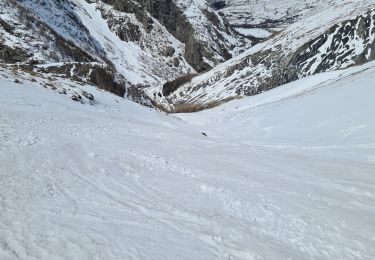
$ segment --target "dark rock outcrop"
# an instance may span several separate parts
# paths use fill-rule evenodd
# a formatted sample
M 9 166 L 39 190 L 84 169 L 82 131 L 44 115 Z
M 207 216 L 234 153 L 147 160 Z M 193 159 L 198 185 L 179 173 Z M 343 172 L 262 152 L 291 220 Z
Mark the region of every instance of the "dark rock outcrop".
M 102 2 L 112 5 L 117 11 L 128 13 L 133 13 L 143 25 L 146 30 L 151 30 L 153 26 L 153 19 L 158 20 L 176 39 L 185 44 L 185 49 L 184 56 L 187 62 L 198 72 L 203 72 L 211 69 L 213 67 L 209 64 L 217 64 L 232 57 L 229 50 L 234 46 L 228 46 L 222 34 L 223 32 L 231 34 L 236 32 L 231 31 L 228 24 L 220 24 L 223 19 L 219 19 L 213 11 L 203 10 L 203 12 L 210 24 L 207 29 L 208 35 L 205 35 L 210 39 L 211 43 L 204 41 L 197 36 L 194 27 L 186 16 L 173 0 L 163 0 L 159 1 L 149 0 L 102 0 Z M 123 30 L 119 35 L 125 40 L 131 39 L 138 40 L 137 28 L 134 26 L 126 26 L 126 30 Z
M 175 91 L 181 86 L 191 81 L 196 75 L 197 74 L 188 74 L 171 81 L 168 82 L 163 85 L 163 87 L 162 92 L 164 96 L 168 96 L 169 95 Z
M 213 9 L 218 10 L 225 8 L 227 5 L 225 0 L 212 0 L 210 1 L 209 2 L 210 5 Z
M 9 63 L 25 62 L 27 59 L 31 57 L 31 55 L 27 53 L 23 50 L 19 48 L 14 48 L 4 45 L 0 43 L 0 62 Z
M 121 97 L 125 97 L 133 101 L 146 106 L 152 106 L 152 102 L 139 86 L 134 86 L 127 82 L 122 76 L 115 72 L 114 68 L 110 66 L 104 66 L 99 64 L 87 63 L 67 63 L 62 65 L 37 68 L 38 72 L 39 72 L 57 75 L 93 85 Z M 82 93 L 88 100 L 92 100 L 89 94 Z
M 76 80 L 92 84 L 100 88 L 124 98 L 126 85 L 124 80 L 119 80 L 118 76 L 111 67 L 100 65 L 88 63 L 68 63 L 58 66 L 51 66 L 44 68 L 38 68 L 39 72 L 55 74 Z

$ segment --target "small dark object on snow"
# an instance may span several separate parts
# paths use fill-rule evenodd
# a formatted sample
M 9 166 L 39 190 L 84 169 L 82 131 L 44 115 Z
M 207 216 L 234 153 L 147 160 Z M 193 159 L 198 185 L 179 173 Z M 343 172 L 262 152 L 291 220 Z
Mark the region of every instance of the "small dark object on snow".
M 207 137 L 207 134 L 203 132 L 202 131 L 202 135 Z
M 94 96 L 91 94 L 85 91 L 84 92 L 83 90 L 82 95 L 91 101 L 95 100 L 94 99 Z
M 77 102 L 81 100 L 82 98 L 80 95 L 76 94 L 72 96 L 71 95 L 71 100 L 72 100 Z

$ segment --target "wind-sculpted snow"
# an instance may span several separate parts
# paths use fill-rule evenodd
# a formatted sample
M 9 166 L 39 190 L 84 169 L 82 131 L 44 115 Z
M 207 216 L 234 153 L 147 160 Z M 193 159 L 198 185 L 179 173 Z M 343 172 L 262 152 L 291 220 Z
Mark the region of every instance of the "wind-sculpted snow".
M 95 97 L 94 102 L 75 102 L 51 86 L 43 87 L 52 80 L 42 74 L 28 73 L 16 67 L 0 70 L 0 259 L 8 260 L 19 259 L 57 260 L 62 259 L 203 259 L 266 259 L 375 259 L 375 121 L 371 112 L 375 111 L 374 94 L 375 63 L 370 63 L 343 71 L 318 74 L 256 96 L 230 102 L 222 107 L 194 114 L 174 116 L 159 113 L 90 86 L 59 78 L 54 83 L 59 88 L 69 88 L 68 93 L 86 91 Z

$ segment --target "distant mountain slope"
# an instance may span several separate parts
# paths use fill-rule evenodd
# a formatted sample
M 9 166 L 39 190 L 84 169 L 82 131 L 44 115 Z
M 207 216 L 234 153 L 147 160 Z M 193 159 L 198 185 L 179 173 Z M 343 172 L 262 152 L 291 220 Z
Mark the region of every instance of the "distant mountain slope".
M 268 29 L 283 27 L 315 12 L 325 7 L 340 3 L 340 1 L 326 0 L 286 0 L 282 1 L 266 0 L 211 0 L 212 2 L 228 21 L 232 25 L 235 27 L 255 27 L 270 28 Z
M 188 83 L 170 91 L 165 91 L 169 86 L 165 85 L 163 93 L 169 93 L 164 97 L 160 98 L 159 102 L 166 105 L 171 104 L 203 104 L 218 103 L 222 101 L 247 95 L 254 95 L 270 89 L 306 76 L 326 71 L 341 69 L 367 62 L 375 59 L 375 13 L 372 1 L 354 1 L 348 0 L 343 4 L 338 4 L 323 9 L 291 25 L 286 29 L 265 42 L 259 44 L 240 55 L 220 65 L 208 72 L 194 78 Z M 157 88 L 148 90 L 151 92 L 163 92 Z
M 65 1 L 53 0 L 5 0 L 0 2 L 0 62 L 6 64 L 18 64 L 32 70 L 77 79 L 136 101 L 147 100 L 144 105 L 151 105 L 171 111 L 189 110 L 193 111 L 214 106 L 226 101 L 246 95 L 253 95 L 306 76 L 326 71 L 340 69 L 374 60 L 374 17 L 372 0 L 310 1 L 289 0 L 275 3 L 270 0 L 263 1 L 249 0 L 180 0 L 162 1 L 140 0 L 69 0 Z
M 176 4 L 183 13 L 191 27 L 192 33 L 187 37 L 185 42 L 187 59 L 191 61 L 192 64 L 202 64 L 201 66 L 195 67 L 198 72 L 201 72 L 211 68 L 228 59 L 237 55 L 251 46 L 256 43 L 256 39 L 249 39 L 240 35 L 237 31 L 233 29 L 224 17 L 220 16 L 218 12 L 213 8 L 210 7 L 206 0 L 175 0 Z M 183 28 L 178 30 L 184 30 Z
M 173 1 L 161 2 L 156 5 L 153 1 L 141 0 L 99 0 L 83 1 L 73 0 L 63 1 L 53 0 L 49 1 L 43 0 L 3 0 L 1 4 L 0 42 L 4 50 L 0 56 L 0 60 L 6 63 L 39 64 L 56 64 L 49 69 L 56 68 L 54 72 L 59 73 L 63 71 L 66 76 L 77 76 L 78 73 L 66 73 L 67 64 L 62 64 L 65 69 L 58 69 L 56 63 L 67 62 L 85 62 L 89 72 L 90 62 L 100 63 L 106 66 L 112 75 L 118 75 L 112 79 L 114 85 L 122 85 L 123 92 L 130 88 L 141 92 L 144 87 L 154 86 L 186 74 L 205 71 L 238 54 L 253 44 L 252 40 L 246 38 L 239 34 L 204 1 Z M 69 65 L 73 72 L 73 65 Z
M 156 5 L 149 1 L 144 0 L 92 1 L 83 1 L 71 0 L 67 1 L 23 0 L 18 1 L 10 0 L 4 0 L 3 5 L 4 12 L 12 8 L 13 20 L 18 21 L 20 25 L 32 21 L 39 20 L 61 38 L 74 44 L 97 58 L 103 56 L 116 65 L 118 72 L 122 73 L 130 83 L 145 85 L 172 79 L 192 71 L 191 65 L 196 71 L 203 71 L 213 67 L 246 49 L 252 42 L 237 33 L 203 1 L 177 1 L 161 2 Z M 22 20 L 20 16 L 22 9 L 29 13 Z M 36 55 L 42 52 L 42 48 L 32 50 Z M 34 31 L 35 37 L 39 37 L 40 32 Z M 64 57 L 60 57 L 60 61 L 64 61 Z
M 53 11 L 58 12 L 60 17 L 67 17 L 66 20 L 68 28 L 61 26 L 60 31 L 56 31 L 51 28 L 52 24 L 41 20 L 36 12 L 32 12 L 18 1 L 12 0 L 5 0 L 0 2 L 0 43 L 2 48 L 0 55 L 0 62 L 9 63 L 33 63 L 46 62 L 50 63 L 55 62 L 62 62 L 76 61 L 85 62 L 92 61 L 99 57 L 103 54 L 100 48 L 85 30 L 81 23 L 73 17 L 69 21 L 69 16 L 63 12 L 68 12 L 66 4 L 61 3 L 59 9 L 53 9 Z M 75 26 L 75 30 L 69 30 L 72 26 Z M 47 10 L 44 13 L 51 15 Z M 48 9 L 49 5 L 44 7 Z
M 172 78 L 189 72 L 191 68 L 183 58 L 183 45 L 166 31 L 156 20 L 153 29 L 147 32 L 133 14 L 122 13 L 101 2 L 90 4 L 84 1 L 47 1 L 41 0 L 35 1 L 23 0 L 19 3 L 34 16 L 53 30 L 60 38 L 71 42 L 76 46 L 100 60 L 114 65 L 116 69 L 130 84 L 135 85 L 139 84 L 146 85 Z M 46 63 L 67 60 L 64 56 L 58 60 L 45 59 L 40 62 Z M 43 52 L 42 48 L 32 50 L 36 54 Z M 19 19 L 20 24 L 28 22 L 29 19 Z M 36 31 L 36 35 L 41 34 Z M 81 61 L 77 59 L 73 61 Z
M 286 0 L 282 1 L 266 0 L 208 0 L 209 4 L 216 10 L 220 16 L 227 20 L 232 28 L 241 34 L 251 39 L 266 39 L 293 23 L 312 15 L 322 9 L 339 3 L 338 1 L 330 0 Z

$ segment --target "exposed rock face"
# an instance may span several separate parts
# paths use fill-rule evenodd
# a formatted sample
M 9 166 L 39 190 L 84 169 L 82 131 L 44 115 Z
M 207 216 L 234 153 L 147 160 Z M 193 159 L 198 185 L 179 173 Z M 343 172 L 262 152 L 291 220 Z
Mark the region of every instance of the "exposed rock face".
M 330 28 L 326 33 L 308 42 L 299 49 L 291 60 L 291 65 L 298 67 L 298 76 L 303 77 L 322 72 L 339 69 L 361 64 L 375 59 L 375 9 L 353 19 L 348 20 Z
M 191 73 L 193 69 L 186 60 L 184 56 L 186 46 L 173 36 L 156 18 L 152 17 L 146 9 L 137 1 L 111 0 L 105 1 L 97 0 L 92 2 L 90 6 L 86 5 L 80 6 L 80 11 L 84 17 L 86 9 L 91 9 L 91 17 L 94 7 L 101 17 L 99 19 L 95 13 L 94 23 L 101 19 L 103 20 L 99 26 L 103 26 L 103 21 L 110 30 L 101 41 L 109 60 L 113 61 L 118 71 L 134 86 L 142 87 L 161 84 L 169 79 L 178 77 L 185 74 Z M 113 38 L 120 38 L 121 42 Z
M 225 8 L 227 5 L 226 1 L 224 0 L 210 0 L 212 1 L 208 1 L 210 5 L 213 9 L 218 10 Z
M 116 75 L 112 68 L 98 64 L 86 63 L 68 63 L 60 65 L 53 65 L 46 67 L 38 67 L 37 70 L 38 72 L 51 74 L 73 79 L 73 80 L 90 83 L 100 88 L 120 96 L 124 96 L 125 92 L 125 84 L 121 84 L 121 81 L 116 82 Z
M 103 2 L 110 4 L 118 11 L 128 13 L 133 13 L 149 32 L 152 28 L 154 23 L 152 17 L 162 24 L 176 39 L 185 44 L 185 48 L 184 57 L 195 70 L 199 72 L 208 70 L 213 66 L 232 57 L 231 51 L 238 46 L 244 46 L 250 44 L 249 40 L 245 39 L 234 31 L 230 29 L 227 23 L 221 18 L 208 6 L 197 7 L 196 11 L 200 13 L 203 24 L 198 25 L 204 27 L 204 31 L 200 28 L 194 25 L 184 11 L 187 7 L 178 3 L 182 1 L 163 0 L 159 1 L 147 0 L 104 0 Z M 233 45 L 233 39 L 236 39 L 237 46 Z M 225 38 L 232 37 L 232 43 Z
M 16 47 L 17 48 L 12 48 L 8 46 L 4 45 L 3 46 L 0 42 L 0 61 L 4 62 L 5 63 L 10 63 L 25 62 L 31 56 L 21 49 Z
M 136 18 L 140 21 L 147 32 L 151 31 L 154 23 L 152 17 L 159 21 L 167 30 L 181 42 L 186 44 L 185 53 L 185 58 L 196 70 L 201 71 L 211 68 L 203 62 L 203 57 L 199 48 L 197 48 L 194 38 L 193 28 L 179 8 L 175 5 L 173 1 L 158 1 L 140 0 L 136 1 L 130 0 L 105 0 L 102 2 L 112 5 L 117 10 L 121 12 L 130 13 L 134 14 Z M 139 27 L 130 25 L 132 23 L 127 23 L 127 25 L 118 33 L 123 40 L 133 40 L 138 41 L 140 38 L 139 31 Z M 130 33 L 130 37 L 121 37 L 122 35 Z M 109 25 L 113 28 L 113 25 Z
M 67 63 L 60 65 L 53 65 L 46 67 L 37 67 L 36 71 L 40 73 L 62 77 L 69 78 L 76 81 L 89 84 L 94 85 L 101 89 L 105 90 L 121 97 L 125 97 L 146 106 L 152 106 L 152 102 L 144 93 L 141 88 L 134 86 L 125 80 L 127 79 L 116 73 L 113 67 L 108 66 L 95 63 Z
M 194 76 L 197 76 L 194 74 L 188 74 L 169 82 L 165 83 L 163 86 L 162 93 L 164 96 L 168 96 L 169 95 L 178 89 L 181 85 L 186 84 L 186 83 L 191 81 Z
M 219 48 L 210 48 L 214 45 L 203 40 L 196 33 L 196 29 L 181 9 L 175 2 L 170 0 L 165 1 L 139 0 L 145 7 L 148 12 L 159 21 L 179 40 L 185 44 L 185 58 L 195 69 L 198 72 L 206 71 L 211 69 L 212 65 L 216 65 L 220 62 L 228 59 L 232 57 L 229 53 L 228 47 L 225 43 L 224 37 L 222 36 L 220 31 L 225 29 L 230 30 L 224 26 L 214 12 L 207 9 L 203 9 L 202 12 L 207 20 L 212 26 L 207 25 L 207 27 L 211 29 L 208 36 L 211 40 L 221 38 L 219 41 Z M 221 57 L 221 60 L 217 60 L 212 57 L 218 56 Z M 210 60 L 212 64 L 208 64 L 205 59 Z
M 152 29 L 153 21 L 145 11 L 144 7 L 139 3 L 135 1 L 131 0 L 102 0 L 102 2 L 113 6 L 115 10 L 126 13 L 131 13 L 135 15 L 139 22 L 140 21 L 143 25 L 143 26 L 146 30 L 148 32 Z
M 188 32 L 188 37 L 185 43 L 186 45 L 186 54 L 187 60 L 194 64 L 203 64 L 200 68 L 196 69 L 198 73 L 209 69 L 237 55 L 250 47 L 255 43 L 252 40 L 242 36 L 229 25 L 225 18 L 221 16 L 215 9 L 210 6 L 207 1 L 203 6 L 200 1 L 189 0 L 185 1 L 179 0 L 175 0 L 177 6 L 183 13 L 191 25 L 193 32 L 182 27 L 183 32 Z

